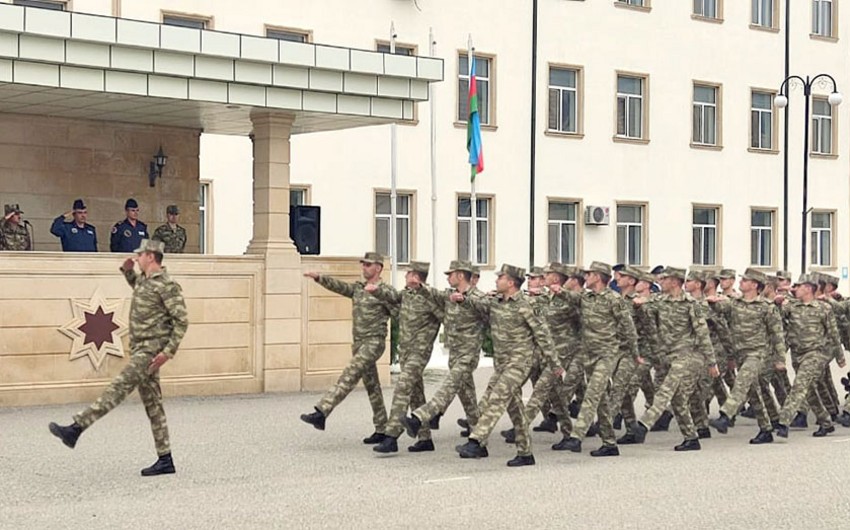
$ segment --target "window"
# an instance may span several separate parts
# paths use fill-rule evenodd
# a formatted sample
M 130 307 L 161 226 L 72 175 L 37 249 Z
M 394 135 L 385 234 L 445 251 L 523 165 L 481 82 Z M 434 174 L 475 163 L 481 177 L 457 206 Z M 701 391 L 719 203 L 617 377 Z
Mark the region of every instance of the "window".
M 811 264 L 817 266 L 832 266 L 832 233 L 833 215 L 831 212 L 813 211 L 811 215 Z
M 290 201 L 290 206 L 299 206 L 308 204 L 308 192 L 307 188 L 297 187 L 290 187 L 289 193 Z
M 481 125 L 491 125 L 491 97 L 490 88 L 492 59 L 487 57 L 475 56 L 475 62 L 478 100 Z M 469 64 L 467 55 L 463 52 L 459 55 L 458 68 L 458 109 L 457 122 L 467 123 L 469 112 L 468 102 L 469 80 Z
M 63 0 L 57 0 L 53 1 L 49 0 L 14 0 L 12 4 L 28 7 L 32 7 L 64 11 L 67 6 L 67 2 Z
M 200 185 L 199 202 L 199 252 L 202 254 L 210 254 L 213 252 L 212 229 L 212 183 L 208 181 L 201 181 Z
M 774 28 L 774 4 L 775 0 L 752 0 L 751 21 L 753 25 L 768 28 Z
M 769 210 L 753 209 L 751 212 L 751 265 L 762 267 L 768 267 L 772 266 L 773 256 L 773 236 L 774 210 Z
M 752 149 L 773 150 L 773 100 L 774 94 L 766 92 L 753 91 L 751 95 L 751 117 L 750 146 Z
M 549 67 L 549 105 L 548 130 L 566 133 L 578 133 L 578 86 L 579 70 L 570 68 Z
M 833 154 L 832 144 L 833 128 L 832 108 L 829 104 L 827 99 L 823 98 L 813 97 L 812 100 L 812 153 L 819 154 Z
M 692 142 L 696 144 L 713 146 L 718 145 L 718 97 L 719 89 L 715 86 L 699 85 L 695 84 L 693 90 L 693 105 Z
M 699 17 L 702 17 L 715 19 L 719 19 L 719 10 L 718 3 L 723 0 L 693 0 L 693 14 Z
M 397 193 L 396 200 L 396 239 L 397 263 L 409 263 L 411 246 L 411 212 L 412 194 L 406 193 Z M 391 203 L 390 192 L 378 192 L 375 196 L 375 250 L 386 257 L 391 255 L 390 241 Z
M 644 259 L 643 253 L 644 241 L 644 206 L 638 205 L 617 205 L 617 263 L 642 266 Z
M 829 37 L 833 36 L 833 0 L 812 0 L 812 34 L 820 36 Z
M 617 75 L 617 131 L 616 136 L 623 138 L 644 139 L 644 112 L 645 78 L 625 75 Z
M 551 201 L 548 206 L 548 254 L 550 262 L 558 262 L 574 266 L 577 262 L 577 217 L 578 203 Z
M 281 40 L 294 42 L 307 43 L 311 41 L 311 31 L 266 26 L 266 37 Z
M 622 4 L 631 6 L 644 7 L 648 7 L 648 0 L 616 0 L 618 4 Z
M 486 265 L 491 264 L 491 223 L 492 199 L 485 197 L 476 197 L 476 230 L 475 237 L 476 243 L 475 264 Z M 470 243 L 472 238 L 471 225 L 472 227 L 471 202 L 469 195 L 458 197 L 457 213 L 457 221 L 458 239 L 457 258 L 461 260 L 470 260 Z
M 407 44 L 403 44 L 395 43 L 395 55 L 414 56 L 416 55 L 416 46 Z M 390 49 L 391 47 L 389 42 L 379 41 L 376 46 L 376 51 L 383 53 L 390 53 Z M 476 75 L 479 76 L 478 71 L 476 71 Z M 480 65 L 476 64 L 476 68 Z
M 198 29 L 208 29 L 210 18 L 183 15 L 169 14 L 162 14 L 162 23 L 165 25 L 177 26 L 182 27 Z
M 717 243 L 719 208 L 707 207 L 694 207 L 692 215 L 692 263 L 695 265 L 715 265 L 717 262 L 717 251 L 718 247 Z

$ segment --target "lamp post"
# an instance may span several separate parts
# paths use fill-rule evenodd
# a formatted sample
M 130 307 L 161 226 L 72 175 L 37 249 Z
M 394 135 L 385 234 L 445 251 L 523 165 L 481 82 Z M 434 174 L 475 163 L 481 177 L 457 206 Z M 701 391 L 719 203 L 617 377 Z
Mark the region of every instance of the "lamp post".
M 833 91 L 828 97 L 829 106 L 834 107 L 841 104 L 843 97 L 837 90 L 837 84 L 834 78 L 828 74 L 819 74 L 811 78 L 807 75 L 805 79 L 795 75 L 788 76 L 781 84 L 778 95 L 774 99 L 775 106 L 779 108 L 785 108 L 789 102 L 787 94 L 789 82 L 795 79 L 802 84 L 805 101 L 804 134 L 803 167 L 802 210 L 801 255 L 801 274 L 806 274 L 807 230 L 808 200 L 808 184 L 809 136 L 811 89 L 816 81 L 825 84 L 828 79 L 832 83 Z

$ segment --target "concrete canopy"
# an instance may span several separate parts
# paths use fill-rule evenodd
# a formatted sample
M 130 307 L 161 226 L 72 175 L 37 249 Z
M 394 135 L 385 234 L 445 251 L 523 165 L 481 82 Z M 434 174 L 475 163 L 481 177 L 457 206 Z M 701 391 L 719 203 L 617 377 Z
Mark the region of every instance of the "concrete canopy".
M 293 134 L 414 120 L 414 103 L 428 100 L 429 83 L 443 80 L 443 60 L 434 58 L 405 56 L 182 27 L 117 18 L 0 4 L 0 112 L 198 128 L 208 133 L 246 135 L 252 131 L 251 111 L 259 109 L 294 114 Z

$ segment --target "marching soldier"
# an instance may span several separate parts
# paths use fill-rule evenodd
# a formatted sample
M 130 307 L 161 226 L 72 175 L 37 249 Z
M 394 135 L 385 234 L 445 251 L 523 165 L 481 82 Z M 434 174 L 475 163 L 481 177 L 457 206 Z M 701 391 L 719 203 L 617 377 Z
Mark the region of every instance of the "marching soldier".
M 49 431 L 61 439 L 66 446 L 74 448 L 80 435 L 95 422 L 121 403 L 137 387 L 151 424 L 158 459 L 153 465 L 140 471 L 143 476 L 149 476 L 175 473 L 165 413 L 162 404 L 159 369 L 175 355 L 188 327 L 187 310 L 180 285 L 169 276 L 162 264 L 164 247 L 161 242 L 143 240 L 135 252 L 137 257 L 126 259 L 121 268 L 127 282 L 133 289 L 129 326 L 131 355 L 127 365 L 93 404 L 74 416 L 74 423 L 65 427 L 50 422 Z M 133 269 L 138 264 L 142 274 L 137 274 Z
M 186 230 L 178 224 L 179 216 L 179 208 L 175 205 L 169 205 L 166 210 L 167 218 L 167 223 L 156 228 L 152 239 L 164 242 L 166 253 L 183 253 L 187 240 Z
M 327 391 L 314 408 L 314 412 L 300 416 L 301 420 L 312 425 L 319 430 L 324 430 L 327 416 L 338 406 L 355 387 L 361 379 L 366 390 L 373 415 L 374 433 L 363 440 L 364 445 L 378 444 L 384 440 L 387 421 L 387 416 L 376 363 L 383 354 L 386 346 L 387 322 L 394 312 L 394 308 L 367 293 L 365 287 L 371 284 L 380 285 L 383 266 L 383 257 L 379 254 L 368 251 L 360 262 L 363 280 L 350 283 L 344 282 L 332 277 L 313 272 L 303 274 L 330 291 L 352 299 L 352 359 L 343 371 L 334 387 Z
M 50 230 L 51 234 L 59 238 L 64 252 L 98 252 L 96 228 L 87 222 L 87 208 L 82 199 L 75 199 L 72 210 L 61 215 L 54 219 Z M 73 220 L 65 221 L 70 216 Z
M 149 238 L 146 224 L 138 220 L 139 210 L 137 201 L 130 197 L 125 203 L 125 208 L 126 218 L 122 221 L 115 224 L 112 229 L 110 243 L 110 251 L 123 253 L 130 252 L 140 244 L 141 240 Z
M 4 206 L 5 214 L 4 218 L 0 224 L 0 251 L 33 251 L 32 242 L 29 231 L 26 226 L 29 221 L 22 221 L 21 216 L 23 213 L 18 204 L 7 204 Z

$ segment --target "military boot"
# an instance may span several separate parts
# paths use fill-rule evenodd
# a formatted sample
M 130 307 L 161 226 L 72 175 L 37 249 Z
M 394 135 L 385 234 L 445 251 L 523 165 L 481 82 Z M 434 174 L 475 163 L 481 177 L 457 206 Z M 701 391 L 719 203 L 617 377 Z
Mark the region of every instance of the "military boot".
M 311 413 L 307 414 L 302 414 L 299 418 L 303 421 L 314 426 L 317 430 L 325 430 L 325 426 L 326 416 L 322 412 L 315 408 L 315 411 Z
M 617 446 L 602 445 L 599 449 L 594 450 L 589 453 L 593 457 L 594 457 L 620 456 L 619 450 Z
M 443 415 L 444 414 L 440 413 L 430 418 L 429 423 L 429 428 L 432 430 L 439 430 L 440 428 L 440 420 Z
M 788 438 L 789 433 L 789 429 L 788 426 L 778 423 L 775 427 L 774 429 L 777 435 L 778 436 L 782 438 Z
M 843 411 L 842 414 L 837 417 L 836 421 L 845 427 L 850 427 L 850 415 L 847 411 Z
M 674 447 L 674 451 L 680 452 L 685 451 L 697 451 L 701 450 L 701 445 L 698 439 L 689 440 L 685 439 L 683 443 Z
M 397 439 L 391 436 L 386 435 L 384 439 L 377 445 L 373 447 L 373 451 L 380 453 L 394 453 L 398 452 Z
M 729 417 L 721 411 L 719 418 L 709 420 L 709 425 L 722 434 L 727 434 L 730 423 Z
M 647 429 L 645 425 L 639 421 L 635 421 L 631 426 L 631 431 L 634 436 L 634 443 L 639 444 L 644 443 L 647 433 Z
M 467 459 L 474 458 L 481 458 L 489 456 L 486 447 L 481 446 L 478 440 L 473 439 L 469 439 L 467 443 L 456 448 L 461 458 Z
M 573 399 L 568 406 L 568 411 L 571 418 L 577 419 L 580 411 L 581 403 Z
M 553 433 L 557 432 L 558 428 L 557 416 L 551 413 L 549 413 L 543 421 L 532 429 L 535 432 L 546 432 Z
M 434 451 L 435 447 L 433 441 L 429 439 L 430 440 L 420 440 L 411 446 L 407 447 L 409 452 L 421 452 Z
M 508 467 L 519 467 L 524 466 L 535 465 L 535 460 L 533 455 L 517 455 L 516 457 L 508 461 L 507 464 Z
M 599 433 L 599 427 L 598 422 L 594 422 L 589 428 L 586 434 L 586 437 L 594 437 L 598 435 Z
M 52 422 L 49 425 L 50 432 L 55 436 L 61 439 L 66 446 L 73 449 L 83 431 L 82 427 L 75 422 L 67 426 L 61 426 Z
M 416 416 L 412 414 L 411 416 L 401 416 L 400 421 L 405 428 L 408 435 L 413 438 L 416 438 L 421 427 L 422 423 L 420 419 Z
M 635 436 L 632 432 L 628 432 L 616 440 L 618 445 L 629 445 L 638 443 Z
M 815 437 L 824 437 L 831 433 L 835 432 L 835 427 L 833 426 L 826 427 L 822 426 L 819 426 L 819 429 L 813 433 L 814 438 Z
M 788 427 L 801 429 L 808 428 L 807 418 L 806 414 L 801 412 L 797 412 L 796 416 L 789 425 Z
M 171 453 L 169 453 L 159 457 L 157 461 L 151 466 L 141 470 L 141 476 L 154 476 L 164 474 L 173 474 L 176 472 L 172 458 Z
M 652 426 L 650 430 L 652 432 L 665 432 L 669 430 L 670 423 L 673 418 L 673 414 L 670 412 L 665 410 L 656 422 Z
M 579 453 L 581 452 L 581 447 L 582 443 L 579 439 L 572 437 L 565 437 L 561 441 L 553 445 L 552 448 L 553 450 L 560 451 L 568 450 L 572 452 Z
M 504 438 L 506 443 L 512 444 L 516 442 L 516 435 L 515 430 L 516 429 L 512 428 L 508 430 L 503 430 L 499 432 Z
M 620 430 L 622 427 L 623 421 L 623 417 L 621 413 L 618 413 L 614 418 L 612 422 L 612 425 L 615 430 Z
M 772 443 L 774 440 L 772 435 L 770 431 L 760 431 L 757 436 L 749 441 L 749 443 L 754 445 Z
M 754 407 L 750 406 L 749 406 L 739 413 L 740 416 L 745 418 L 754 419 L 756 416 Z
M 368 437 L 362 440 L 363 444 L 372 445 L 379 444 L 385 439 L 386 435 L 383 433 L 378 433 L 377 431 Z
M 701 439 L 710 439 L 711 437 L 711 432 L 709 428 L 705 427 L 703 428 L 698 428 L 697 430 L 698 438 Z

